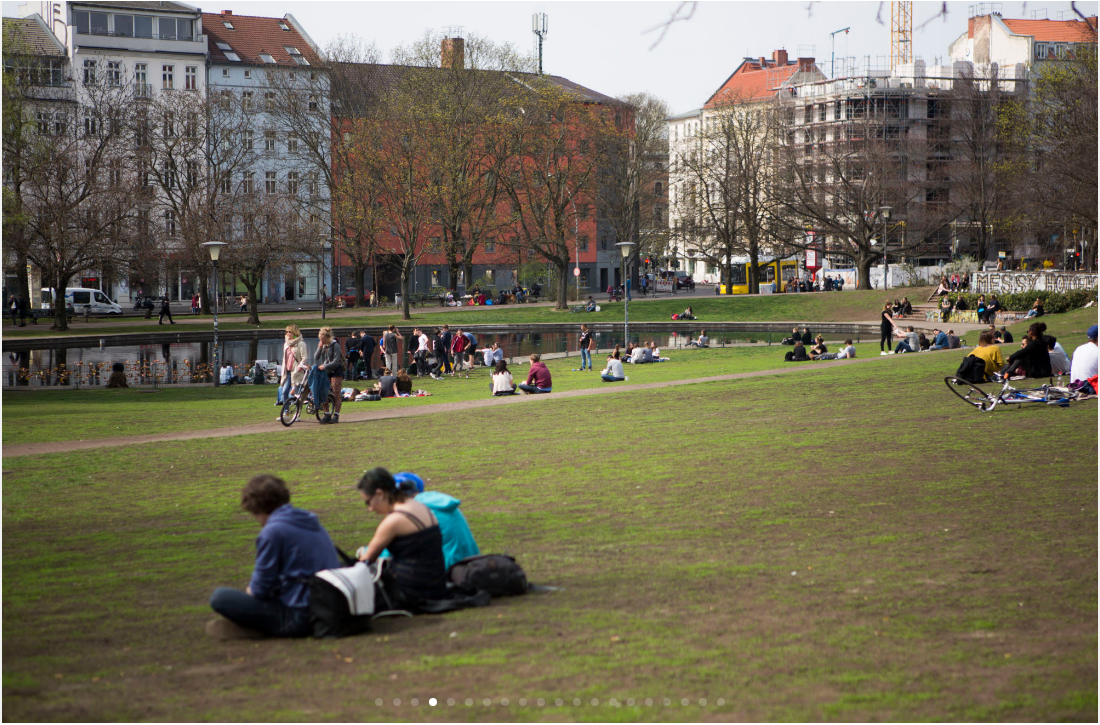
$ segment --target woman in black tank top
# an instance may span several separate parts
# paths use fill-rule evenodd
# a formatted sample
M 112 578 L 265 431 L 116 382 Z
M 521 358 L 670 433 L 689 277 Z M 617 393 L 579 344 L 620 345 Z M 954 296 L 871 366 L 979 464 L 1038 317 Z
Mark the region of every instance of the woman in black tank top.
M 430 510 L 399 490 L 392 476 L 386 469 L 379 467 L 366 472 L 357 485 L 361 496 L 370 510 L 384 517 L 368 545 L 358 558 L 372 563 L 387 547 L 392 557 L 391 567 L 397 586 L 405 596 L 407 605 L 414 608 L 418 602 L 430 599 L 443 599 L 446 595 L 446 576 L 440 527 Z

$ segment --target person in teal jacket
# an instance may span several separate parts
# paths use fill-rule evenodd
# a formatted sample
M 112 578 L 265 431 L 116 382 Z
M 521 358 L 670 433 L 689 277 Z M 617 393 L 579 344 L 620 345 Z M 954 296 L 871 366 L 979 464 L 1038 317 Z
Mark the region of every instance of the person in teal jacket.
M 467 521 L 459 508 L 462 501 L 447 494 L 436 491 L 425 491 L 424 481 L 416 474 L 409 472 L 399 472 L 393 477 L 399 489 L 409 495 L 414 495 L 416 500 L 429 508 L 438 520 L 441 532 L 445 567 L 449 570 L 452 565 L 465 558 L 479 555 L 480 551 L 469 528 Z M 388 551 L 384 551 L 380 556 L 389 556 Z

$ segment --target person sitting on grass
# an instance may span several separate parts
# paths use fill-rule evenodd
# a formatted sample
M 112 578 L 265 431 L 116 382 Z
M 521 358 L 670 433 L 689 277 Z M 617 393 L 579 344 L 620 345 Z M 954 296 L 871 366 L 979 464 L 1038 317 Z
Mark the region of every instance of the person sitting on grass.
M 403 596 L 402 608 L 415 611 L 421 602 L 446 598 L 446 571 L 441 530 L 438 519 L 425 504 L 417 501 L 398 486 L 393 476 L 384 468 L 378 467 L 364 473 L 357 486 L 361 498 L 373 513 L 383 517 L 369 543 L 357 551 L 357 559 L 373 564 L 386 549 L 391 555 L 390 570 L 397 588 Z
M 904 337 L 890 354 L 898 354 L 916 352 L 920 351 L 919 335 L 914 330 L 913 326 L 911 325 L 906 328 Z
M 922 331 L 918 336 L 919 351 L 928 351 L 930 346 L 930 342 L 925 334 Z
M 107 381 L 106 388 L 129 388 L 125 372 L 125 366 L 121 363 L 114 363 L 112 366 L 112 371 Z
M 655 340 L 649 343 L 649 347 L 652 355 L 652 362 L 664 362 L 668 361 L 668 358 L 662 358 L 660 355 L 660 350 Z
M 934 334 L 934 338 L 928 349 L 933 351 L 936 350 L 945 349 L 949 347 L 949 341 L 947 335 L 937 328 L 933 330 Z
M 596 303 L 593 297 L 590 295 L 585 306 L 585 312 L 596 312 Z
M 788 351 L 785 355 L 785 361 L 809 361 L 810 357 L 807 355 L 805 347 L 800 339 L 795 345 L 792 351 Z
M 396 384 L 396 377 L 392 374 L 390 368 L 382 368 L 382 374 L 379 379 L 379 382 L 374 385 L 371 391 L 379 393 L 380 398 L 388 398 L 399 397 Z
M 796 341 L 801 340 L 800 336 L 797 326 L 792 329 L 792 335 L 781 342 L 782 345 L 794 345 Z
M 601 372 L 601 379 L 605 382 L 618 382 L 626 379 L 622 363 L 618 356 L 617 350 L 608 356 L 606 368 Z
M 309 577 L 321 570 L 340 567 L 340 562 L 332 541 L 315 514 L 290 506 L 290 494 L 283 480 L 271 474 L 262 474 L 252 478 L 241 492 L 241 506 L 259 522 L 261 529 L 256 541 L 256 559 L 250 582 L 245 591 L 223 587 L 215 589 L 209 604 L 221 617 L 206 623 L 207 634 L 222 639 L 257 638 L 262 636 L 303 637 L 311 634 L 309 604 Z
M 828 353 L 828 349 L 823 340 L 823 336 L 819 335 L 815 338 L 815 345 L 810 349 L 809 354 L 811 360 L 818 360 Z
M 1044 315 L 1044 308 L 1041 299 L 1036 298 L 1031 309 L 1026 314 L 1025 318 L 1040 317 Z
M 641 364 L 645 362 L 645 353 L 649 350 L 642 345 L 631 348 L 630 355 L 627 361 L 632 364 Z
M 397 397 L 410 397 L 413 391 L 412 380 L 406 369 L 400 368 L 396 375 L 396 383 Z
M 969 355 L 983 360 L 985 364 L 984 376 L 987 380 L 1002 367 L 1004 366 L 1004 360 L 1000 348 L 994 344 L 993 332 L 986 330 L 979 335 L 978 347 L 973 350 Z
M 1071 369 L 1071 364 L 1068 356 L 1055 336 L 1045 335 L 1044 340 L 1046 344 L 1050 358 L 1052 375 L 1065 375 L 1069 373 Z
M 415 501 L 424 504 L 436 516 L 440 529 L 445 568 L 449 570 L 452 565 L 466 558 L 479 555 L 480 551 L 470 530 L 467 520 L 459 509 L 461 501 L 447 494 L 436 491 L 426 491 L 424 481 L 416 474 L 409 472 L 400 472 L 393 476 L 398 489 L 408 497 L 412 497 Z M 389 552 L 384 552 L 381 556 L 386 556 Z
M 492 375 L 490 388 L 494 396 L 514 395 L 516 391 L 516 385 L 513 381 L 512 375 L 508 369 L 506 361 L 502 359 L 496 365 Z
M 957 349 L 961 347 L 961 343 L 960 338 L 956 335 L 952 329 L 949 329 L 946 334 L 947 339 L 948 343 L 948 349 Z
M 693 308 L 689 305 L 682 314 L 681 312 L 679 319 L 682 320 L 695 320 L 696 318 L 693 313 Z
M 529 373 L 524 384 L 521 384 L 517 387 L 525 394 L 535 394 L 548 393 L 552 392 L 552 378 L 550 373 L 545 364 L 541 362 L 541 356 L 537 353 L 529 355 L 531 363 Z
M 1046 324 L 1042 322 L 1036 322 L 1030 326 L 1020 349 L 1009 357 L 1001 371 L 1001 375 L 1009 377 L 1020 375 L 1031 378 L 1049 378 L 1051 374 L 1051 362 L 1047 346 L 1044 339 Z
M 705 330 L 701 330 L 700 335 L 697 340 L 689 341 L 688 345 L 691 346 L 701 348 L 705 348 L 709 347 L 709 337 L 707 337 Z
M 1086 342 L 1075 349 L 1071 361 L 1070 383 L 1075 384 L 1079 382 L 1089 383 L 1090 379 L 1097 376 L 1098 364 L 1098 350 L 1097 343 L 1098 325 L 1091 325 L 1086 332 Z M 1094 387 L 1090 383 L 1087 388 L 1093 392 L 1088 394 L 1096 394 Z

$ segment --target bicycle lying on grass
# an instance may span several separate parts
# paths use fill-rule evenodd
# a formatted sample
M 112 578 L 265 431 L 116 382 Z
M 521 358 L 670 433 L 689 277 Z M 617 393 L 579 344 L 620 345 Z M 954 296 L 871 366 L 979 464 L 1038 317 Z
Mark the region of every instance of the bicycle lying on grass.
M 307 415 L 315 415 L 319 423 L 322 420 L 326 406 L 329 410 L 335 410 L 335 404 L 336 400 L 334 392 L 330 392 L 327 398 L 327 406 L 317 405 L 310 391 L 304 382 L 292 387 L 290 392 L 280 411 L 280 420 L 284 426 L 289 427 L 299 420 L 303 407 L 305 407 Z
M 1025 403 L 1041 403 L 1065 407 L 1080 396 L 1077 392 L 1068 388 L 1044 384 L 1034 388 L 1013 388 L 1011 379 L 1006 376 L 1001 380 L 993 381 L 1003 383 L 1000 389 L 987 392 L 975 384 L 957 377 L 949 376 L 943 379 L 948 388 L 962 400 L 984 412 L 990 412 L 999 405 L 1015 404 L 1019 406 Z

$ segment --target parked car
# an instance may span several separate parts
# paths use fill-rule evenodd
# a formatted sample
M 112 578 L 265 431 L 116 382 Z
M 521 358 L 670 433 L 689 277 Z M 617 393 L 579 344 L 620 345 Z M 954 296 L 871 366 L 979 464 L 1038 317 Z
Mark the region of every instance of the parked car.
M 677 270 L 672 273 L 675 277 L 677 289 L 686 289 L 695 290 L 695 283 L 692 277 L 683 270 Z
M 343 294 L 337 296 L 334 301 L 337 307 L 353 307 L 356 305 L 357 293 L 358 292 L 356 288 L 347 288 Z
M 92 314 L 123 315 L 122 307 L 110 299 L 101 291 L 89 288 L 66 288 L 64 296 L 66 307 L 71 307 L 75 309 L 76 314 L 83 314 L 87 311 Z M 41 288 L 42 309 L 52 309 L 54 302 L 54 288 Z

